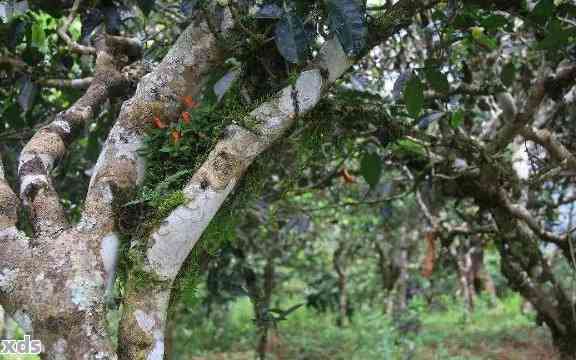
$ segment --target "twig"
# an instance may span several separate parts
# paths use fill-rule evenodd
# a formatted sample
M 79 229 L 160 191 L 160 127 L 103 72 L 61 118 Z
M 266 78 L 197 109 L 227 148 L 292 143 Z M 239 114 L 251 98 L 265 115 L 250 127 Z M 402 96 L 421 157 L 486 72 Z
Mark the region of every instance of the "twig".
M 412 193 L 408 191 L 409 192 L 404 192 L 397 195 L 392 196 L 380 199 L 366 201 L 358 202 L 344 202 L 333 205 L 329 205 L 321 207 L 315 208 L 301 208 L 300 210 L 304 212 L 312 212 L 330 209 L 343 207 L 350 206 L 373 205 L 401 199 Z
M 37 81 L 38 84 L 45 87 L 64 88 L 84 89 L 88 88 L 92 81 L 93 81 L 93 77 L 85 77 L 87 78 L 75 79 L 41 79 Z
M 63 21 L 62 25 L 58 28 L 57 32 L 64 42 L 69 46 L 72 51 L 82 54 L 95 54 L 96 50 L 94 47 L 81 45 L 76 42 L 72 39 L 68 33 L 69 27 L 76 17 L 78 8 L 79 8 L 80 0 L 75 0 L 73 5 L 67 18 Z

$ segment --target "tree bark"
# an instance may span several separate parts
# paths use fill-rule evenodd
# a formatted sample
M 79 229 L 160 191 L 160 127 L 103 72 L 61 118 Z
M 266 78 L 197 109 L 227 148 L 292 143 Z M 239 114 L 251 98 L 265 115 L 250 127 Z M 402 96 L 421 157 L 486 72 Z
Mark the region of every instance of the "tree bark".
M 161 360 L 165 354 L 165 330 L 172 285 L 186 258 L 216 213 L 254 159 L 285 134 L 299 116 L 309 112 L 319 101 L 324 92 L 355 63 L 346 54 L 336 38 L 329 39 L 322 45 L 314 62 L 297 76 L 296 81 L 256 108 L 241 123 L 250 124 L 248 128 L 231 125 L 183 190 L 186 202 L 172 212 L 146 239 L 133 239 L 132 246 L 144 248 L 136 256 L 139 266 L 129 271 L 119 333 L 119 348 L 115 350 L 106 332 L 106 294 L 113 284 L 120 240 L 115 222 L 118 194 L 128 194 L 143 180 L 145 166 L 138 152 L 142 145 L 144 132 L 154 117 L 175 118 L 182 111 L 181 97 L 197 96 L 213 67 L 224 60 L 212 29 L 224 36 L 233 26 L 229 11 L 225 10 L 215 27 L 209 26 L 206 19 L 196 18 L 153 72 L 143 77 L 133 98 L 124 103 L 117 121 L 108 137 L 94 170 L 80 222 L 69 225 L 49 174 L 57 161 L 64 156 L 78 129 L 92 117 L 106 100 L 127 88 L 127 80 L 121 70 L 126 63 L 140 48 L 133 40 L 106 36 L 96 42 L 96 73 L 86 92 L 71 108 L 57 116 L 56 120 L 38 132 L 22 151 L 18 172 L 21 184 L 19 199 L 5 180 L 3 164 L 0 160 L 0 303 L 27 333 L 43 341 L 44 347 L 43 359 L 140 359 Z M 377 40 L 381 42 L 407 25 L 418 10 L 435 2 L 402 0 L 375 18 L 374 24 L 379 30 Z M 29 212 L 35 235 L 31 238 L 16 228 L 21 199 Z M 117 53 L 128 55 L 116 58 Z
M 333 255 L 333 268 L 337 275 L 338 293 L 338 310 L 337 327 L 344 327 L 348 326 L 348 305 L 347 282 L 347 276 L 345 267 L 343 263 L 344 261 L 345 249 L 343 245 L 339 244 Z
M 394 257 L 395 266 L 398 270 L 398 278 L 394 285 L 394 289 L 392 295 L 389 300 L 389 304 L 388 313 L 392 315 L 393 318 L 400 316 L 406 311 L 407 307 L 408 299 L 407 300 L 408 282 L 409 274 L 408 274 L 410 238 L 411 235 L 406 227 L 402 225 L 400 233 L 398 245 Z
M 263 294 L 260 306 L 268 310 L 271 308 L 271 303 L 275 280 L 275 271 L 274 258 L 270 256 L 267 259 L 264 271 L 264 275 Z M 269 334 L 271 330 L 269 326 L 265 326 L 260 332 L 260 335 L 257 347 L 257 353 L 260 360 L 265 360 L 267 352 L 268 353 L 274 352 L 274 344 L 270 341 Z

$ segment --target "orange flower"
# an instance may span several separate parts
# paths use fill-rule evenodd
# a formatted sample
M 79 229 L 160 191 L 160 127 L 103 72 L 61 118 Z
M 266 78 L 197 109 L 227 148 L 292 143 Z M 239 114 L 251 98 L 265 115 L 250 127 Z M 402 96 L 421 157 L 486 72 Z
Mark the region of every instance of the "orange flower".
M 343 179 L 345 183 L 349 184 L 351 183 L 355 183 L 356 181 L 355 177 L 350 174 L 346 168 L 344 168 L 340 171 L 340 175 Z
M 191 120 L 190 114 L 188 112 L 184 111 L 184 113 L 183 111 L 181 115 L 182 117 L 183 123 L 185 124 L 189 124 Z
M 173 130 L 171 134 L 172 139 L 174 143 L 175 143 L 179 142 L 182 137 L 181 133 L 179 131 L 175 130 Z
M 163 129 L 167 127 L 167 126 L 160 118 L 156 116 L 153 120 L 154 124 L 155 127 L 159 129 Z
M 183 102 L 188 108 L 196 108 L 199 104 L 190 96 L 185 96 L 181 98 Z

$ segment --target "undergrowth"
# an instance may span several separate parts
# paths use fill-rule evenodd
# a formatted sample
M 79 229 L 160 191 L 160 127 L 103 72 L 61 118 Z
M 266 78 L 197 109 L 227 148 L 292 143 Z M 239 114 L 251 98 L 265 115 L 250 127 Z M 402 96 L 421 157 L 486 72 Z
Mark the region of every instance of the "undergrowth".
M 406 337 L 405 333 L 395 327 L 393 321 L 386 315 L 378 311 L 364 311 L 356 313 L 350 326 L 343 328 L 335 327 L 336 313 L 319 313 L 312 309 L 304 307 L 299 309 L 279 325 L 276 334 L 281 341 L 277 349 L 285 359 L 337 359 L 356 360 L 451 359 L 500 359 L 502 354 L 508 359 L 532 358 L 541 351 L 548 351 L 549 359 L 554 359 L 549 338 L 543 329 L 536 328 L 532 318 L 520 312 L 521 299 L 516 294 L 501 301 L 495 306 L 490 306 L 487 301 L 480 301 L 476 311 L 463 322 L 463 304 L 445 298 L 446 311 L 432 311 L 416 306 L 414 310 L 420 311 L 417 315 L 421 322 L 421 330 L 414 336 Z M 188 359 L 192 356 L 200 356 L 206 360 L 223 358 L 236 360 L 252 358 L 257 336 L 256 330 L 252 323 L 253 309 L 247 298 L 240 298 L 230 306 L 228 311 L 220 310 L 209 319 L 181 319 L 176 336 L 175 359 Z M 283 307 L 298 303 L 298 299 L 284 301 Z M 515 348 L 519 344 L 524 344 L 522 348 Z

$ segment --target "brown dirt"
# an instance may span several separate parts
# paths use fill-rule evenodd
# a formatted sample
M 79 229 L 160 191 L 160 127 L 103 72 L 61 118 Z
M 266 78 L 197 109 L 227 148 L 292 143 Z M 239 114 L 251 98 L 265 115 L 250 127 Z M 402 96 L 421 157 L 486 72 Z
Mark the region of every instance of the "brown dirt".
M 559 358 L 548 337 L 542 335 L 542 332 L 535 330 L 529 330 L 525 342 L 505 336 L 499 339 L 496 343 L 482 339 L 472 345 L 468 346 L 450 341 L 446 341 L 441 344 L 435 344 L 421 350 L 416 358 L 420 360 L 427 360 L 438 359 L 437 354 L 437 350 L 440 346 L 452 356 L 457 356 L 465 358 L 489 360 L 557 360 Z

